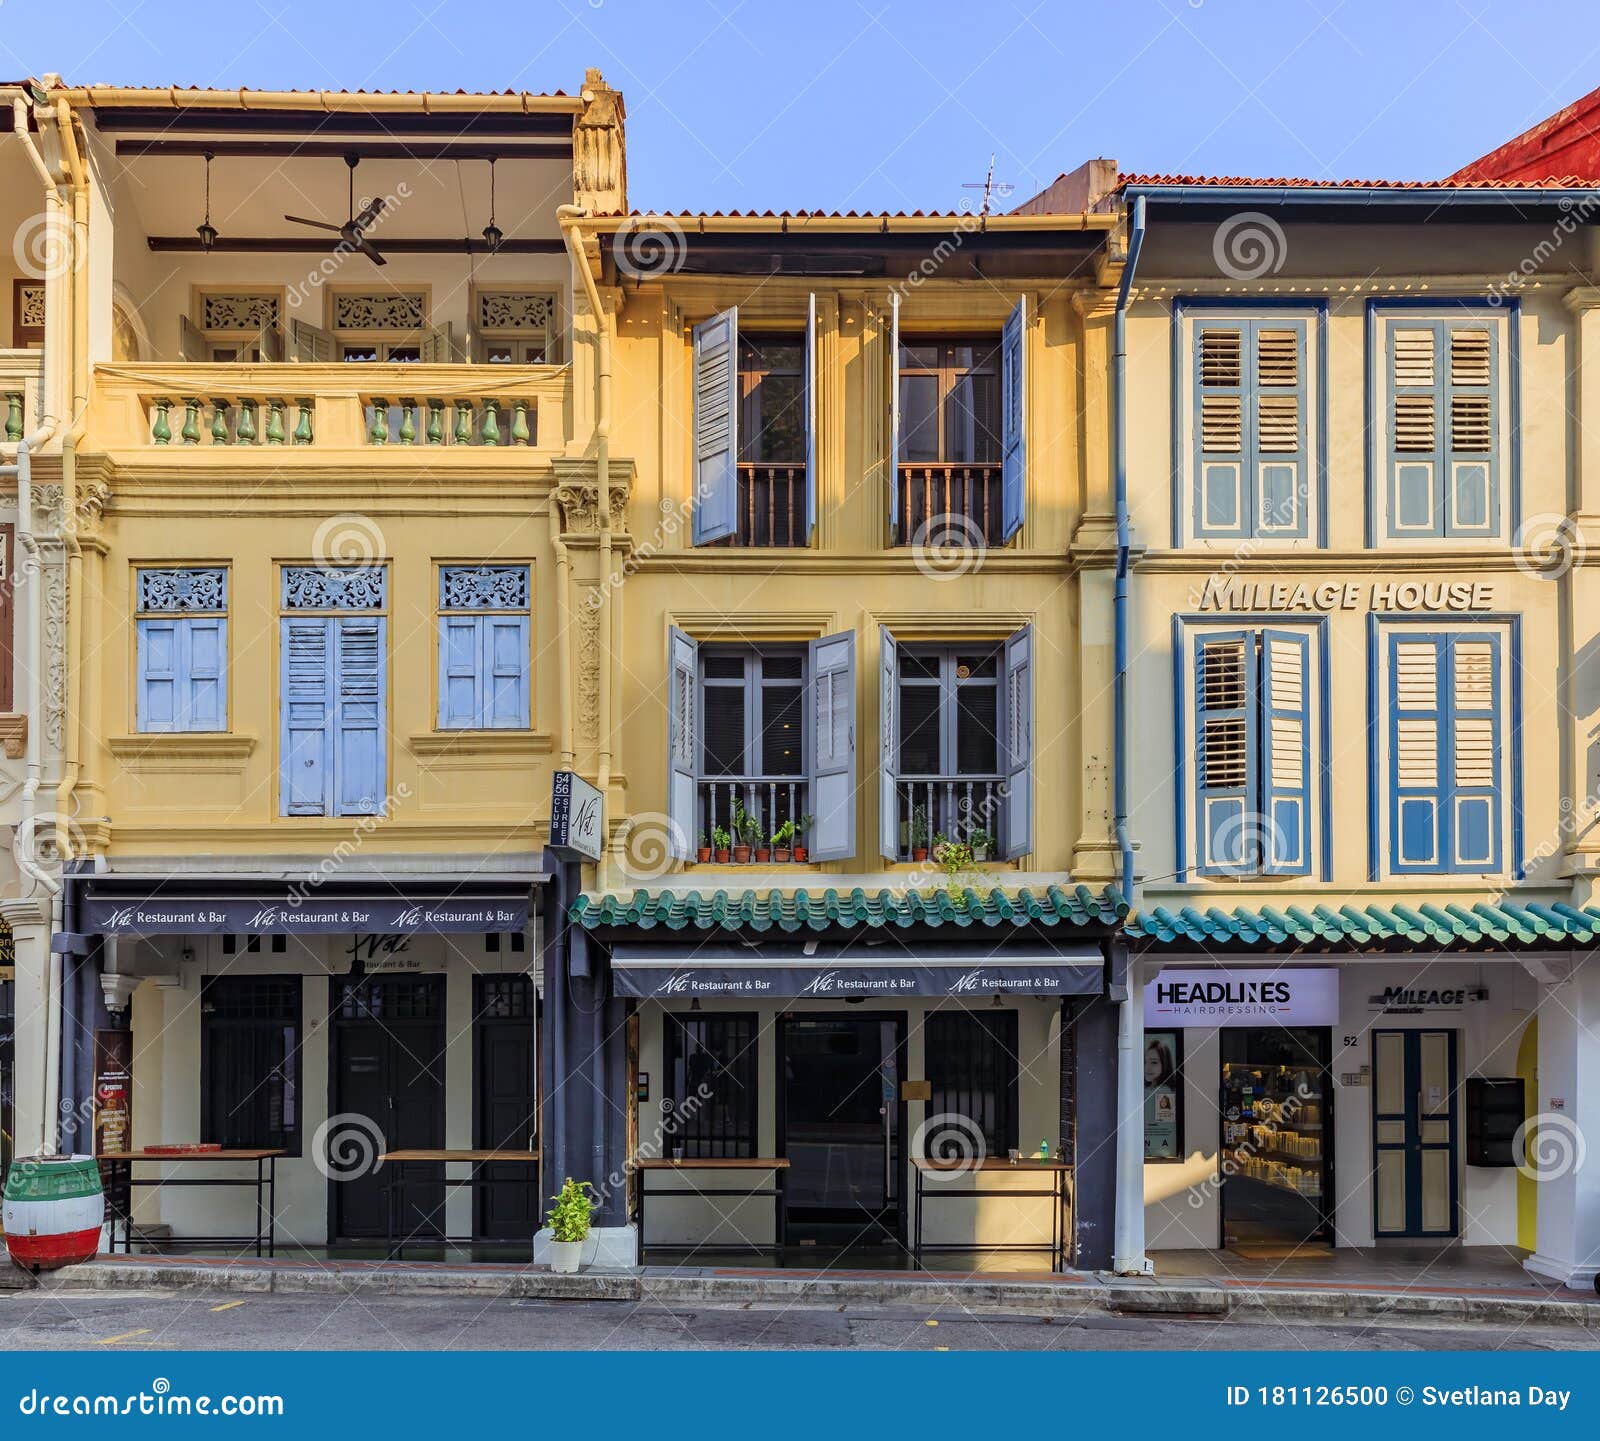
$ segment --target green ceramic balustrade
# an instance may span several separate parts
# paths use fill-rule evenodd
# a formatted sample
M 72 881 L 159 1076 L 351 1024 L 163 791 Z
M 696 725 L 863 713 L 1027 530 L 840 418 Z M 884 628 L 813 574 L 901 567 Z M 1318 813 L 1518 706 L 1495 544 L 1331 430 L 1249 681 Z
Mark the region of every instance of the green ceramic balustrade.
M 23 393 L 18 391 L 7 392 L 7 416 L 5 429 L 6 439 L 10 442 L 18 442 L 22 439 L 24 431 L 23 409 L 24 401 Z
M 152 428 L 152 440 L 155 445 L 162 446 L 170 444 L 172 433 L 168 416 L 171 402 L 166 399 L 158 399 L 155 404 L 155 416 Z

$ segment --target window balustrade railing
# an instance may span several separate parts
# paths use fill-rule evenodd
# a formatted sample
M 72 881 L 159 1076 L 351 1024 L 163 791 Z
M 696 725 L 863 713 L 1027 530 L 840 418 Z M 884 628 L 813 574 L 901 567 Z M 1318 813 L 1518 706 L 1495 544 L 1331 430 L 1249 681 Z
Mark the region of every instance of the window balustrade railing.
M 993 859 L 1005 794 L 1004 779 L 998 775 L 954 775 L 898 779 L 895 785 L 896 821 L 900 861 L 929 860 L 940 839 L 971 846 L 976 861 Z
M 738 505 L 737 530 L 732 543 L 741 546 L 768 547 L 793 547 L 807 544 L 806 466 L 803 461 L 794 463 L 744 463 L 738 467 Z
M 1002 544 L 1002 470 L 998 464 L 957 463 L 953 464 L 901 464 L 897 480 L 899 491 L 899 544 L 989 546 Z
M 793 847 L 797 844 L 804 850 L 808 840 L 803 831 L 774 847 L 772 837 L 789 821 L 799 826 L 807 819 L 807 781 L 794 775 L 701 780 L 697 785 L 698 850 L 711 850 L 713 858 L 741 863 L 765 863 L 794 860 Z

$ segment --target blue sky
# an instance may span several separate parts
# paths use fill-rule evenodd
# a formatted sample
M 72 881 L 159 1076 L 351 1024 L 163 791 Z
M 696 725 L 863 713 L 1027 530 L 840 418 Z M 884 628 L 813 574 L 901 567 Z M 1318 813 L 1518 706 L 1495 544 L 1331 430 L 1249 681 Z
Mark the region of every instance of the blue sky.
M 628 97 L 631 202 L 644 208 L 956 208 L 996 155 L 996 178 L 1021 198 L 1091 155 L 1115 156 L 1125 169 L 1401 178 L 1440 176 L 1600 84 L 1600 32 L 1589 0 L 1053 0 L 818 0 L 780 4 L 748 0 L 244 0 L 227 8 L 159 0 L 0 0 L 0 61 L 11 77 L 54 70 L 77 82 L 279 87 L 575 90 L 586 66 L 598 66 Z

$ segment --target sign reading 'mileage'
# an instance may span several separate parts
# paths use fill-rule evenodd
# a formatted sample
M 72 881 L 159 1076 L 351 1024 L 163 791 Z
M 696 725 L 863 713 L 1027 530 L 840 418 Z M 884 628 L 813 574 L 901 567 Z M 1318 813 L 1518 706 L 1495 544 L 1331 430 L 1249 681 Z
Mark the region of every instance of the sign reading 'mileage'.
M 1382 612 L 1476 612 L 1494 609 L 1494 586 L 1483 581 L 1371 582 L 1333 582 L 1249 581 L 1230 576 L 1214 575 L 1207 578 L 1199 599 L 1200 610 L 1227 612 L 1324 612 L 1367 609 Z

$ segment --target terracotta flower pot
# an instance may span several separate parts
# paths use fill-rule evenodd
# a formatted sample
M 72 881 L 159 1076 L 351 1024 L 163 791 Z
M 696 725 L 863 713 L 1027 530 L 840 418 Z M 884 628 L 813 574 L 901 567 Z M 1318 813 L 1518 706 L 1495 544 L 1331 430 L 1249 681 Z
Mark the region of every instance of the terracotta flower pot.
M 755 858 L 757 863 L 764 864 L 770 863 L 772 855 L 770 848 L 764 847 L 757 847 L 755 851 Z
M 727 864 L 730 859 L 730 851 L 726 848 L 718 848 L 715 852 L 715 859 L 720 864 Z
M 914 862 L 921 863 L 927 860 L 929 852 L 926 846 L 913 847 L 912 856 Z
M 712 853 L 712 849 L 707 846 L 698 847 L 696 858 L 699 863 L 706 863 L 711 859 Z
M 786 864 L 790 862 L 791 856 L 791 851 L 789 847 L 785 846 L 774 847 L 773 856 L 773 860 L 779 864 Z
M 748 863 L 750 859 L 751 847 L 744 845 L 737 845 L 733 847 L 733 859 L 735 863 L 740 864 Z
M 797 845 L 793 847 L 793 859 L 795 863 L 806 863 L 808 859 L 808 847 L 801 845 Z

